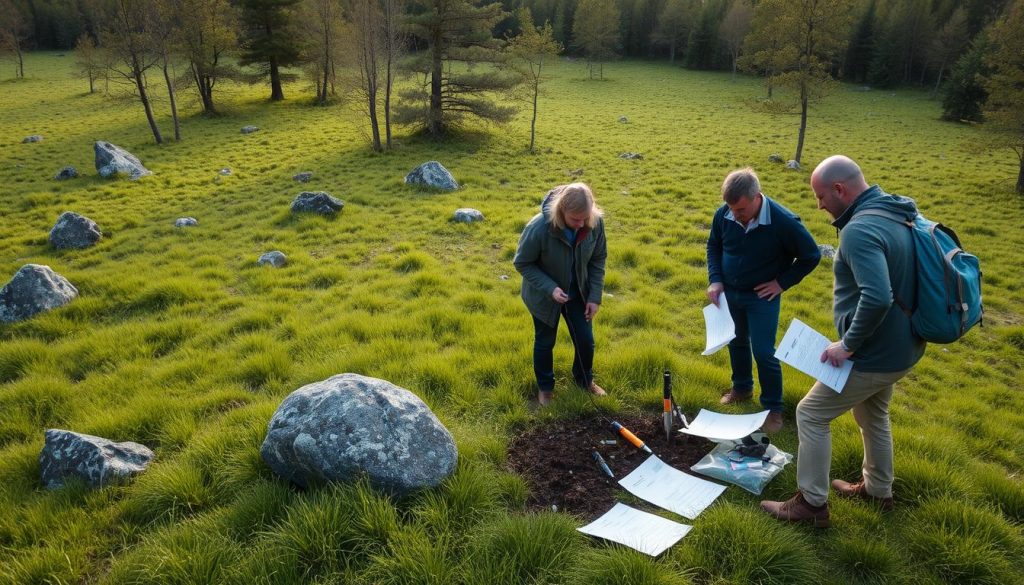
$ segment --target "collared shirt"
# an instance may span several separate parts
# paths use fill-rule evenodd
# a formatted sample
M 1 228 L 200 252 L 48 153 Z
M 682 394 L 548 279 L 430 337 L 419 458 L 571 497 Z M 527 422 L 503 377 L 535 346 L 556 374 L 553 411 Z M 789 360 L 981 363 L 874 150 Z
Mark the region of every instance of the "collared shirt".
M 769 199 L 766 195 L 761 194 L 762 199 L 761 208 L 758 216 L 754 218 L 745 226 L 740 221 L 736 219 L 731 209 L 726 212 L 725 219 L 730 220 L 735 222 L 745 229 L 745 233 L 748 233 L 760 225 L 771 225 L 770 207 L 768 204 Z

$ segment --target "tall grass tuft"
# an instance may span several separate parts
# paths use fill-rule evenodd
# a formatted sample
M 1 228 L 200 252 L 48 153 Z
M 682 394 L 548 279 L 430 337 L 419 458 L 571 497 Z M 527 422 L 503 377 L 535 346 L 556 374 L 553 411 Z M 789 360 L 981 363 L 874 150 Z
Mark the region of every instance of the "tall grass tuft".
M 38 340 L 28 338 L 24 339 L 4 340 L 0 345 L 0 385 L 17 380 L 23 376 L 38 364 L 47 365 L 50 353 L 47 345 Z
M 649 558 L 640 553 L 627 548 L 614 545 L 609 547 L 587 550 L 576 559 L 567 582 L 571 585 L 689 585 L 692 581 L 688 574 L 675 569 L 668 564 L 651 562 Z
M 899 554 L 888 544 L 877 535 L 856 532 L 849 534 L 844 534 L 838 537 L 833 548 L 831 567 L 858 583 L 884 585 L 901 581 L 905 577 L 901 569 L 902 560 Z
M 413 507 L 413 515 L 433 536 L 452 534 L 454 538 L 464 537 L 466 529 L 499 510 L 500 496 L 495 478 L 496 472 L 488 465 L 461 458 L 455 473 L 443 481 L 439 488 L 425 492 L 419 496 Z
M 562 515 L 546 513 L 536 515 L 501 517 L 480 526 L 469 540 L 467 548 L 465 579 L 466 585 L 513 585 L 523 583 L 562 583 L 568 578 L 573 558 L 580 552 L 583 542 L 581 534 L 577 532 L 575 519 Z
M 374 555 L 366 572 L 367 581 L 384 585 L 446 585 L 461 582 L 457 564 L 454 559 L 449 540 L 446 536 L 433 537 L 417 526 L 409 526 L 397 534 L 390 543 L 387 551 Z
M 103 580 L 105 584 L 132 585 L 146 585 L 156 583 L 180 584 L 223 583 L 227 582 L 237 563 L 246 553 L 239 544 L 226 537 L 215 522 L 201 519 L 167 527 L 150 535 L 125 555 L 117 559 Z

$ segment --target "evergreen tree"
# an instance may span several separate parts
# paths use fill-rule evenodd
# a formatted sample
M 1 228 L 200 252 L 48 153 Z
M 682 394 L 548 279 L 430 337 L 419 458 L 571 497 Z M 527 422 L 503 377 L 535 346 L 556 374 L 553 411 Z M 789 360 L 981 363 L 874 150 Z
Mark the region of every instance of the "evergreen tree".
M 678 52 L 685 49 L 696 10 L 696 0 L 668 0 L 659 15 L 656 26 L 651 35 L 651 44 L 667 47 L 669 51 L 670 63 L 674 64 Z
M 961 57 L 953 68 L 944 93 L 942 119 L 949 121 L 968 121 L 979 122 L 983 120 L 982 108 L 988 98 L 988 92 L 983 83 L 983 77 L 989 72 L 984 61 L 991 44 L 983 30 L 974 40 L 970 50 Z
M 871 0 L 867 9 L 859 21 L 851 39 L 846 55 L 844 66 L 844 79 L 856 83 L 863 83 L 867 80 L 869 68 L 873 60 L 876 40 L 876 0 Z
M 469 116 L 492 122 L 507 122 L 515 112 L 515 108 L 498 104 L 491 94 L 506 91 L 516 83 L 514 76 L 504 74 L 495 67 L 502 59 L 501 42 L 493 36 L 493 27 L 508 15 L 495 3 L 478 6 L 467 0 L 419 0 L 413 3 L 413 12 L 408 21 L 408 29 L 411 35 L 427 44 L 427 49 L 410 63 L 412 70 L 423 75 L 424 82 L 420 87 L 402 92 L 402 100 L 396 108 L 396 119 L 401 123 L 423 123 L 429 134 L 437 138 L 448 132 L 451 127 Z
M 259 69 L 259 77 L 269 77 L 271 85 L 271 101 L 284 100 L 282 82 L 295 76 L 282 74 L 281 68 L 299 63 L 301 55 L 301 41 L 295 29 L 295 6 L 301 0 L 240 0 L 242 31 L 241 37 L 243 50 L 240 61 L 241 65 L 256 65 Z
M 718 30 L 723 17 L 726 4 L 725 0 L 708 0 L 704 5 L 696 25 L 692 30 L 687 45 L 685 65 L 691 69 L 709 70 L 718 68 L 721 51 Z

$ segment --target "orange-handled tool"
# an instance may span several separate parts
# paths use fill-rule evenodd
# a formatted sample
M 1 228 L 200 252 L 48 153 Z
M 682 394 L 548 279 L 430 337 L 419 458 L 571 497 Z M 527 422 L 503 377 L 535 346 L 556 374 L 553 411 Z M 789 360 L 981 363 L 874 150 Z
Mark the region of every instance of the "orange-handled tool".
M 646 444 L 625 427 L 616 421 L 612 421 L 612 427 L 624 438 L 638 448 L 652 454 L 652 451 L 645 445 Z

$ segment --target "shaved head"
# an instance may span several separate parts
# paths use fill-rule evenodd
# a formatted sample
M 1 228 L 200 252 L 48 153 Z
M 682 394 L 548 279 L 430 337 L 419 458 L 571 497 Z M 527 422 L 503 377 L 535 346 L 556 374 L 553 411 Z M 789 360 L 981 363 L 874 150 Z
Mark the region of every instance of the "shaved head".
M 863 181 L 863 174 L 859 166 L 851 158 L 841 155 L 834 155 L 827 158 L 817 166 L 812 175 L 812 181 L 815 176 L 821 181 L 827 184 L 836 183 L 847 183 L 859 178 Z
M 859 166 L 851 158 L 841 155 L 834 155 L 825 159 L 816 167 L 811 176 L 810 185 L 818 201 L 818 207 L 828 212 L 835 219 L 840 217 L 860 194 L 866 191 L 869 187 Z

